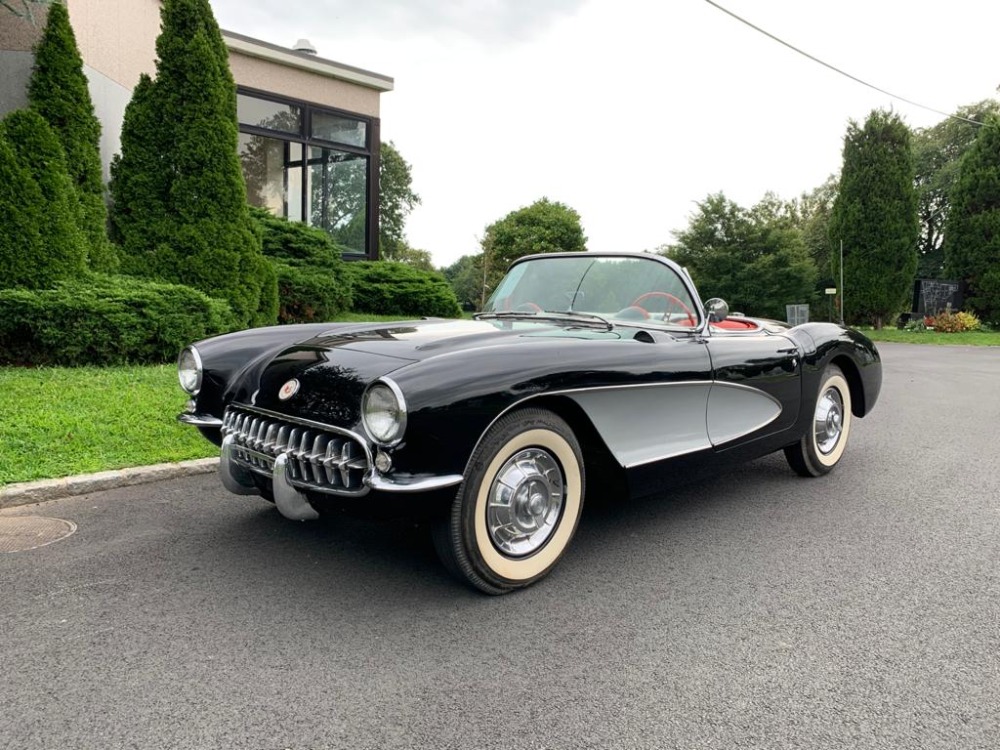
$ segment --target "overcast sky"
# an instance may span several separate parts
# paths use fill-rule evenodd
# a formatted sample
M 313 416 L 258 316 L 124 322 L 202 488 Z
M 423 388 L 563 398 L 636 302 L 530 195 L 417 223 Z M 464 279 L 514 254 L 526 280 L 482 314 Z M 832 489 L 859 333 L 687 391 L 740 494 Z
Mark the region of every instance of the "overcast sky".
M 568 204 L 580 213 L 590 250 L 644 250 L 672 241 L 672 232 L 685 227 L 696 202 L 717 191 L 748 207 L 770 190 L 787 199 L 814 188 L 839 169 L 843 135 L 850 119 L 862 121 L 873 108 L 894 108 L 913 128 L 933 125 L 942 117 L 878 93 L 800 56 L 700 0 L 316 0 L 306 3 L 276 3 L 271 0 L 211 0 L 221 27 L 287 47 L 307 37 L 323 57 L 394 77 L 396 89 L 381 97 L 382 138 L 393 142 L 411 164 L 415 189 L 423 199 L 406 224 L 410 245 L 431 251 L 435 263 L 442 266 L 475 251 L 486 224 L 543 196 Z M 892 93 L 943 111 L 994 96 L 1000 81 L 1000 4 L 983 0 L 917 3 L 894 0 L 718 0 L 719 4 L 823 60 Z

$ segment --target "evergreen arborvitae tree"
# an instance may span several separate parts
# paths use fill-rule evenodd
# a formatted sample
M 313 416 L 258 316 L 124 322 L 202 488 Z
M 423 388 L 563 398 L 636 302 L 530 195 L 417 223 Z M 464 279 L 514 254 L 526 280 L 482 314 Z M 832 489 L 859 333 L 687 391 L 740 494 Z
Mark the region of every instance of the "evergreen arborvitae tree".
M 3 226 L 0 232 L 0 288 L 20 287 L 35 288 L 48 286 L 50 281 L 36 271 L 36 260 L 42 249 L 40 228 L 43 220 L 42 209 L 44 202 L 40 188 L 28 172 L 21 167 L 13 149 L 4 132 L 0 128 L 0 214 L 3 218 Z
M 973 145 L 962 159 L 958 181 L 951 195 L 951 207 L 944 236 L 946 267 L 948 274 L 968 282 L 968 294 L 966 302 L 980 317 L 993 324 L 1000 324 L 1000 119 L 992 116 L 980 129 Z
M 87 241 L 80 225 L 81 208 L 68 171 L 64 152 L 55 133 L 44 119 L 33 110 L 16 110 L 8 115 L 0 125 L 14 151 L 20 166 L 30 174 L 41 190 L 43 202 L 40 207 L 44 218 L 40 226 L 41 248 L 32 260 L 39 286 L 46 286 L 53 280 L 78 278 L 86 272 Z
M 246 191 L 238 158 L 235 84 L 229 70 L 227 52 L 207 0 L 163 0 L 156 79 L 141 81 L 127 110 L 122 136 L 122 152 L 112 169 L 113 226 L 125 249 L 124 265 L 128 272 L 192 286 L 229 301 L 242 325 L 274 323 L 277 311 L 276 276 L 264 256 L 248 211 Z
M 852 121 L 845 136 L 840 189 L 830 218 L 829 231 L 831 246 L 837 249 L 832 258 L 834 278 L 840 279 L 839 248 L 843 241 L 845 289 L 841 290 L 849 319 L 870 322 L 877 328 L 905 309 L 909 301 L 917 265 L 917 247 L 919 228 L 910 130 L 896 114 L 878 110 L 870 114 L 862 127 Z
M 89 262 L 93 270 L 111 272 L 117 269 L 117 254 L 107 235 L 107 209 L 104 201 L 99 146 L 100 124 L 95 114 L 80 56 L 66 6 L 60 3 L 54 3 L 49 7 L 48 19 L 42 36 L 35 50 L 35 63 L 28 89 L 29 105 L 46 120 L 58 136 L 66 155 L 66 163 L 81 206 L 82 228 L 87 238 Z

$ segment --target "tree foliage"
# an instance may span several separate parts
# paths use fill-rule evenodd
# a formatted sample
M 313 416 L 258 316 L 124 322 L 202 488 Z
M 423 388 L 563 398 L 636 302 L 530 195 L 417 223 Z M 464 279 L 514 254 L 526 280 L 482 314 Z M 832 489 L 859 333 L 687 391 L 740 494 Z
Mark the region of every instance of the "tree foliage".
M 482 254 L 464 255 L 450 266 L 443 270 L 443 274 L 451 285 L 462 308 L 466 310 L 475 310 L 481 307 L 483 300 L 483 277 Z
M 41 213 L 39 232 L 41 243 L 37 253 L 30 257 L 32 280 L 31 286 L 46 287 L 56 280 L 79 278 L 86 272 L 88 245 L 80 226 L 80 204 L 67 168 L 64 152 L 55 133 L 44 119 L 33 110 L 17 110 L 7 115 L 0 126 L 0 130 L 7 138 L 20 165 L 40 189 L 41 201 L 37 208 Z
M 0 289 L 14 287 L 34 288 L 47 285 L 49 280 L 36 273 L 36 258 L 42 251 L 41 229 L 44 200 L 40 188 L 27 170 L 22 167 L 7 137 L 0 131 L 0 214 L 3 218 L 3 227 L 0 233 Z
M 951 205 L 951 194 L 958 180 L 961 158 L 975 141 L 980 126 L 968 121 L 982 122 L 991 115 L 1000 115 L 1000 101 L 989 99 L 959 109 L 956 114 L 960 119 L 948 118 L 932 127 L 915 131 L 913 139 L 915 177 L 919 206 L 920 230 L 918 275 L 922 278 L 941 278 L 944 271 L 944 231 Z
M 246 190 L 237 153 L 236 93 L 225 46 L 207 0 L 164 0 L 161 10 L 161 31 L 156 44 L 158 56 L 155 81 L 143 76 L 126 111 L 120 156 L 112 165 L 113 224 L 125 250 L 124 267 L 129 273 L 189 285 L 230 302 L 241 325 L 272 324 L 278 315 L 275 271 L 262 255 L 260 241 L 247 209 Z
M 405 258 L 395 256 L 405 249 L 413 250 L 405 242 L 405 222 L 407 217 L 421 201 L 420 196 L 412 190 L 411 166 L 402 156 L 392 141 L 381 143 L 379 175 L 379 252 L 382 259 L 408 262 Z
M 554 202 L 544 197 L 528 206 L 513 211 L 497 221 L 487 226 L 482 240 L 483 260 L 487 268 L 486 279 L 487 294 L 495 287 L 513 261 L 526 255 L 538 253 L 585 251 L 586 247 L 586 237 L 583 231 L 579 214 L 575 210 L 560 202 Z
M 959 175 L 950 197 L 952 206 L 945 229 L 945 254 L 948 273 L 964 280 L 968 285 L 967 303 L 985 320 L 993 324 L 1000 323 L 1000 118 L 991 115 L 980 129 L 973 144 L 961 161 Z
M 55 2 L 49 9 L 47 22 L 40 40 L 35 49 L 35 63 L 28 87 L 29 105 L 44 118 L 57 134 L 66 154 L 66 163 L 82 208 L 82 227 L 88 241 L 89 264 L 94 271 L 113 272 L 117 267 L 117 255 L 107 236 L 107 211 L 104 199 L 99 146 L 100 124 L 95 114 L 75 37 L 66 6 Z
M 837 247 L 843 241 L 845 289 L 841 290 L 847 315 L 854 321 L 865 320 L 878 328 L 908 306 L 917 263 L 917 245 L 919 230 L 910 130 L 896 114 L 875 109 L 861 126 L 852 120 L 845 136 L 839 194 L 834 204 L 829 226 L 831 244 Z M 838 252 L 835 256 L 835 277 L 839 275 Z
M 749 209 L 743 208 L 720 193 L 709 196 L 701 202 L 687 229 L 676 234 L 676 242 L 665 249 L 665 254 L 687 268 L 703 297 L 723 297 L 732 308 L 756 316 L 785 319 L 785 304 L 809 303 L 813 296 L 818 271 L 808 252 L 792 206 L 770 195 Z

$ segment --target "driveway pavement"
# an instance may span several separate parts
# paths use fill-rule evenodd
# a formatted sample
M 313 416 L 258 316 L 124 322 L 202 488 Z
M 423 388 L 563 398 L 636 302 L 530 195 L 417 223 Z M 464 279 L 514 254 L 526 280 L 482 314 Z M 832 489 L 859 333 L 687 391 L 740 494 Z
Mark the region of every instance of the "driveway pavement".
M 1000 734 L 1000 392 L 1000 350 L 885 345 L 885 389 L 875 414 L 856 423 L 847 455 L 832 476 L 800 480 L 774 455 L 701 483 L 665 486 L 661 498 L 588 507 L 573 546 L 557 570 L 538 586 L 503 598 L 483 597 L 446 577 L 421 527 L 350 520 L 315 524 L 288 523 L 261 499 L 232 497 L 209 475 L 197 475 L 0 511 L 0 518 L 63 518 L 76 532 L 44 547 L 0 556 L 0 748 L 236 748 L 312 750 L 331 748 L 995 748 Z

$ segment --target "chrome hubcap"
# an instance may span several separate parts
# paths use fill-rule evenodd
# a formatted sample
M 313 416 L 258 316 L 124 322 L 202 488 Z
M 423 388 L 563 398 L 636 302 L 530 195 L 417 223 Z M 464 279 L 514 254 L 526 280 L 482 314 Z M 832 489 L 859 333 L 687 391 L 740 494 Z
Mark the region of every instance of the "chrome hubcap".
M 831 387 L 825 390 L 821 395 L 818 401 L 814 417 L 814 432 L 817 449 L 824 455 L 830 454 L 838 444 L 843 429 L 844 407 L 842 396 L 836 388 Z
M 565 485 L 560 467 L 555 458 L 543 449 L 529 448 L 519 452 L 504 463 L 490 486 L 487 510 L 487 526 L 492 543 L 501 552 L 510 556 L 522 556 L 534 553 L 544 545 L 556 527 L 565 498 Z

